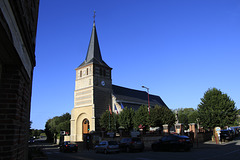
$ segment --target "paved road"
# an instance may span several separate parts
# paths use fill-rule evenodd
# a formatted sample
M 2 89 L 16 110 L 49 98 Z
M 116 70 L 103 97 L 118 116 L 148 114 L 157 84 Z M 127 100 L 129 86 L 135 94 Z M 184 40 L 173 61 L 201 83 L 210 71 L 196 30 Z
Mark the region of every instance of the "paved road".
M 104 155 L 106 154 L 96 153 L 92 151 L 80 151 L 76 153 L 61 153 L 56 146 L 49 146 L 44 148 L 43 150 L 47 156 L 49 160 L 105 160 L 157 160 L 162 159 L 166 160 L 170 159 L 171 160 L 182 159 L 189 160 L 187 159 L 196 160 L 229 160 L 227 159 L 234 160 L 240 160 L 240 140 L 238 139 L 230 142 L 219 144 L 217 145 L 210 141 L 203 144 L 199 144 L 197 148 L 196 144 L 193 149 L 189 152 L 154 152 L 150 151 L 131 153 L 115 153 Z

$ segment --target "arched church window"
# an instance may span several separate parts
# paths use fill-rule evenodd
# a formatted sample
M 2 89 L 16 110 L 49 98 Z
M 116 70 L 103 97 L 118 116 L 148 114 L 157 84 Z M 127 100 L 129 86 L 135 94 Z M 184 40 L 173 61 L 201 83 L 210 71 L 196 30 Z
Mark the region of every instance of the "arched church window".
M 82 77 L 82 71 L 80 71 L 80 77 Z
M 88 75 L 88 69 L 87 67 L 86 75 Z

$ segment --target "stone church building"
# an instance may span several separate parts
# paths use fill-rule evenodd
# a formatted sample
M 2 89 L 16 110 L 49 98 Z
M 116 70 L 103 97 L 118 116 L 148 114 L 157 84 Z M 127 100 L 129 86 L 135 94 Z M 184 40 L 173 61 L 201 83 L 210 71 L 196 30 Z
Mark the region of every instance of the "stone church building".
M 74 97 L 74 107 L 71 112 L 71 141 L 83 141 L 83 134 L 87 134 L 91 131 L 101 131 L 99 121 L 101 114 L 110 108 L 114 112 L 120 113 L 124 107 L 130 107 L 136 110 L 142 105 L 148 105 L 148 93 L 144 91 L 141 91 L 123 87 L 121 86 L 113 85 L 111 75 L 112 68 L 106 64 L 102 58 L 98 41 L 95 22 L 94 21 L 93 25 L 90 41 L 86 57 L 83 63 L 79 65 L 76 69 L 76 75 Z M 149 95 L 150 106 L 153 107 L 156 105 L 163 106 L 167 106 L 159 96 Z

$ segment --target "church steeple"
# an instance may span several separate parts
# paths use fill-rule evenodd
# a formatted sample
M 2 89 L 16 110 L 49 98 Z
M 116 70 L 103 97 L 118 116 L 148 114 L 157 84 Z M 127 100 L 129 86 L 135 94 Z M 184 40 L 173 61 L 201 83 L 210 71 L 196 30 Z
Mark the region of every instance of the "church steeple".
M 103 65 L 104 66 L 110 68 L 102 59 L 101 53 L 98 40 L 96 28 L 95 21 L 95 11 L 94 13 L 94 19 L 92 31 L 90 40 L 87 53 L 85 60 L 79 67 L 81 67 L 91 63 Z
M 100 50 L 96 29 L 95 20 L 95 13 L 94 18 L 92 31 L 86 57 L 83 63 L 79 67 L 75 69 L 76 71 L 76 75 L 74 95 L 74 107 L 72 111 L 71 118 L 71 141 L 83 141 L 83 135 L 87 134 L 91 131 L 101 131 L 101 127 L 99 125 L 99 121 L 101 116 L 106 110 L 110 106 L 112 106 L 112 85 L 111 72 L 112 68 L 111 68 L 103 61 Z
M 98 60 L 96 61 L 102 62 L 102 59 L 99 45 L 98 40 L 96 29 L 96 26 L 94 21 L 91 35 L 91 38 L 89 44 L 87 55 L 85 60 L 87 63 L 91 61 L 93 59 Z

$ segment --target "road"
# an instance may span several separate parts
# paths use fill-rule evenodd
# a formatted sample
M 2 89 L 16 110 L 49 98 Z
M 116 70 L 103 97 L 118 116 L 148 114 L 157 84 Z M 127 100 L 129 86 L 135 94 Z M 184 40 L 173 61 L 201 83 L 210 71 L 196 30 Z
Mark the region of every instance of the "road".
M 43 150 L 46 155 L 47 155 L 48 159 L 49 160 L 105 160 L 157 160 L 161 159 L 168 160 L 184 159 L 199 160 L 229 160 L 227 159 L 235 160 L 239 160 L 240 158 L 240 140 L 238 137 L 238 139 L 228 142 L 220 144 L 217 145 L 210 141 L 203 144 L 199 144 L 198 146 L 195 145 L 193 149 L 189 152 L 156 152 L 150 151 L 130 153 L 115 153 L 107 154 L 107 155 L 99 153 L 95 153 L 94 151 L 80 151 L 76 153 L 61 153 L 56 146 L 46 147 Z

